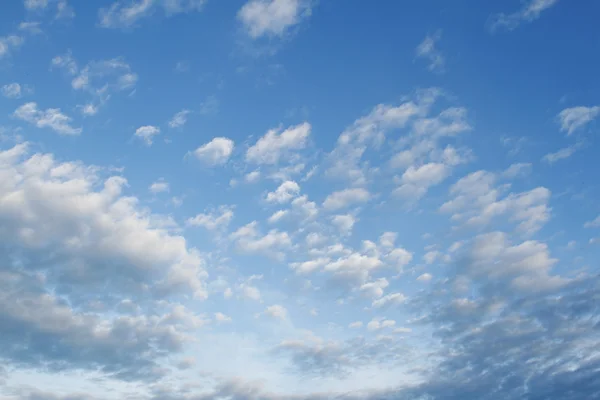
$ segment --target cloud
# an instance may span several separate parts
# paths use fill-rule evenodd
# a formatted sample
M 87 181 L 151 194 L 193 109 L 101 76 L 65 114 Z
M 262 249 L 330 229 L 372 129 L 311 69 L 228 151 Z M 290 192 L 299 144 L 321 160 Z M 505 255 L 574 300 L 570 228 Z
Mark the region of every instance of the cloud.
M 429 273 L 425 273 L 421 275 L 417 278 L 418 281 L 423 282 L 429 282 L 432 280 L 433 276 Z
M 542 159 L 542 161 L 552 164 L 558 161 L 571 157 L 581 146 L 577 144 L 573 145 L 560 149 L 555 152 L 546 154 Z
M 550 218 L 550 208 L 548 204 L 551 192 L 545 187 L 538 187 L 531 190 L 517 193 L 509 193 L 502 198 L 503 193 L 507 187 L 503 185 L 494 187 L 497 178 L 494 174 L 481 170 L 469 174 L 458 181 L 450 187 L 450 192 L 454 197 L 440 207 L 440 212 L 452 214 L 452 220 L 472 226 L 484 226 L 488 224 L 495 218 L 506 215 L 508 222 L 517 223 L 517 229 L 521 234 L 530 235 L 538 231 Z
M 323 204 L 323 207 L 328 210 L 337 210 L 348 207 L 354 204 L 359 203 L 364 203 L 368 201 L 371 197 L 370 193 L 366 189 L 360 188 L 352 188 L 350 189 L 346 189 L 332 193 L 326 198 Z
M 489 28 L 491 32 L 495 32 L 501 29 L 511 31 L 517 28 L 521 24 L 527 22 L 531 22 L 539 18 L 542 12 L 557 4 L 559 0 L 525 0 L 523 4 L 522 8 L 510 14 L 500 13 L 493 16 L 490 21 Z
M 156 362 L 165 352 L 179 351 L 186 338 L 185 331 L 202 323 L 182 307 L 171 307 L 166 304 L 153 306 L 155 313 L 140 315 L 98 313 L 93 305 L 98 302 L 111 309 L 129 298 L 144 308 L 175 292 L 187 292 L 200 298 L 205 297 L 203 260 L 195 249 L 189 248 L 184 238 L 170 233 L 163 225 L 164 217 L 140 208 L 136 198 L 121 194 L 128 183 L 122 176 L 101 177 L 102 170 L 79 163 L 57 161 L 51 154 L 28 154 L 28 144 L 20 144 L 0 153 L 0 174 L 3 178 L 0 187 L 0 272 L 1 277 L 0 317 L 4 322 L 0 328 L 4 343 L 0 356 L 21 365 L 50 370 L 76 369 L 103 370 L 107 374 L 124 380 L 159 376 L 164 373 Z
M 136 129 L 134 136 L 141 139 L 147 146 L 151 146 L 153 143 L 154 136 L 160 134 L 160 128 L 154 126 L 149 125 L 145 126 L 142 126 Z
M 22 97 L 23 93 L 23 92 L 22 88 L 20 84 L 15 82 L 16 83 L 7 84 L 3 86 L 2 85 L 1 91 L 2 95 L 7 98 L 12 98 L 14 99 Z
M 233 208 L 226 206 L 220 206 L 219 208 L 208 213 L 199 214 L 192 218 L 190 218 L 185 222 L 189 226 L 200 226 L 206 229 L 211 231 L 221 229 L 227 227 L 234 216 Z
M 283 157 L 288 155 L 291 151 L 305 148 L 311 129 L 311 125 L 305 121 L 305 123 L 287 128 L 283 131 L 280 129 L 271 129 L 252 146 L 246 151 L 246 161 L 255 164 L 277 164 Z
M 280 305 L 275 304 L 277 305 L 274 305 L 268 306 L 264 312 L 264 314 L 276 319 L 285 320 L 288 316 L 288 312 L 286 308 Z
M 289 214 L 289 211 L 287 210 L 279 210 L 274 213 L 268 218 L 268 222 L 271 224 L 277 223 Z
M 342 234 L 346 235 L 350 234 L 354 225 L 357 221 L 356 217 L 350 214 L 339 214 L 341 215 L 336 215 L 331 218 L 332 224 L 337 227 Z
M 560 112 L 557 117 L 560 124 L 561 131 L 566 132 L 568 136 L 572 134 L 576 131 L 579 130 L 597 118 L 600 114 L 600 106 L 587 107 L 585 106 L 574 107 L 565 109 Z
M 214 316 L 216 321 L 219 323 L 228 323 L 232 322 L 232 318 L 220 312 L 216 312 Z
M 120 29 L 127 28 L 132 28 L 136 26 L 140 20 L 147 18 L 154 14 L 158 8 L 162 9 L 167 17 L 188 12 L 201 11 L 205 3 L 205 0 L 138 0 L 128 1 L 118 0 L 107 8 L 103 8 L 99 10 L 99 26 L 106 28 Z
M 14 35 L 8 36 L 0 36 L 0 59 L 8 55 L 13 50 L 21 46 L 24 42 L 24 38 L 20 36 Z
M 286 254 L 280 250 L 289 249 L 292 245 L 291 239 L 287 232 L 283 232 L 275 229 L 270 230 L 267 234 L 263 235 L 257 229 L 258 222 L 254 221 L 241 227 L 230 235 L 230 239 L 234 242 L 238 250 L 247 253 L 260 253 L 278 259 L 284 259 Z
M 267 202 L 283 204 L 283 203 L 287 203 L 297 196 L 300 191 L 300 186 L 294 181 L 285 181 L 273 192 L 269 192 L 266 197 Z
M 418 58 L 424 58 L 429 62 L 428 67 L 428 71 L 439 73 L 443 73 L 445 68 L 445 59 L 441 52 L 436 48 L 436 44 L 441 38 L 441 31 L 439 31 L 434 34 L 426 36 L 424 40 L 419 44 L 416 50 L 416 54 Z
M 404 304 L 407 300 L 407 297 L 403 294 L 398 292 L 396 293 L 391 293 L 376 300 L 372 301 L 372 308 L 382 308 L 390 306 L 396 306 Z
M 33 102 L 29 102 L 24 104 L 15 110 L 13 114 L 14 117 L 22 120 L 34 125 L 39 128 L 49 128 L 61 135 L 78 135 L 82 132 L 82 128 L 76 128 L 70 125 L 72 119 L 62 113 L 60 109 L 54 108 L 43 110 L 38 109 L 37 103 Z
M 589 221 L 584 224 L 584 228 L 595 228 L 600 227 L 600 215 L 594 219 Z
M 248 0 L 237 13 L 237 17 L 250 37 L 256 39 L 263 37 L 281 37 L 288 33 L 290 29 L 298 24 L 305 18 L 311 15 L 311 5 L 309 0 Z
M 169 122 L 169 127 L 174 128 L 176 128 L 181 127 L 185 125 L 187 121 L 187 117 L 190 113 L 191 111 L 185 109 L 176 113 L 173 117 Z
M 97 114 L 99 110 L 98 106 L 97 106 L 93 104 L 89 103 L 78 107 L 83 115 L 86 116 L 92 116 Z
M 229 160 L 234 148 L 234 144 L 233 140 L 223 137 L 216 137 L 209 142 L 197 148 L 193 153 L 196 158 L 202 162 L 210 166 L 216 166 L 225 164 Z
M 169 191 L 169 183 L 161 179 L 157 181 L 152 183 L 149 188 L 150 192 L 154 193 L 155 194 Z
M 508 179 L 511 179 L 526 176 L 530 174 L 532 169 L 532 163 L 516 163 L 510 165 L 502 174 L 502 176 Z
M 48 0 L 25 0 L 24 3 L 24 7 L 28 10 L 32 10 L 43 9 L 47 7 L 48 5 Z
M 385 287 L 386 289 L 389 285 L 389 281 L 384 278 L 379 278 L 377 280 L 360 285 L 360 292 L 364 295 L 371 298 L 379 298 L 383 295 Z

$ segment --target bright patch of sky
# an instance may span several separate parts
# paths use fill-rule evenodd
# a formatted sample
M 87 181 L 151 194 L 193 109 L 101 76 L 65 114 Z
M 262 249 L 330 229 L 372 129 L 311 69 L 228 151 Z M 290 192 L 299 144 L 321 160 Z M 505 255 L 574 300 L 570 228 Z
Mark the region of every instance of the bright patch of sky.
M 600 397 L 600 278 L 600 192 L 598 173 L 600 114 L 599 2 L 555 0 L 466 1 L 160 0 L 4 0 L 0 20 L 0 398 L 9 400 L 294 399 L 591 399 Z

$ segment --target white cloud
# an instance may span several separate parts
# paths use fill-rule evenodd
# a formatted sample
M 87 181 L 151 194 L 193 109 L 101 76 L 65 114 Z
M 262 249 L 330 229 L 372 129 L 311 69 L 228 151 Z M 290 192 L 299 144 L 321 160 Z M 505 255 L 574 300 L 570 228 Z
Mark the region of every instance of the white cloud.
M 229 160 L 234 148 L 234 143 L 231 139 L 223 137 L 216 137 L 209 142 L 197 148 L 193 153 L 196 158 L 207 165 L 212 166 L 223 165 Z
M 150 192 L 151 192 L 155 194 L 169 191 L 169 186 L 168 182 L 164 181 L 162 179 L 152 183 L 149 188 Z
M 218 323 L 228 323 L 232 322 L 232 318 L 220 312 L 216 312 L 214 315 L 215 319 Z
M 289 211 L 287 210 L 279 210 L 274 213 L 268 218 L 268 222 L 271 224 L 277 223 L 278 222 L 283 218 L 289 214 Z
M 600 214 L 599 216 L 592 220 L 587 222 L 584 224 L 584 228 L 595 228 L 600 227 Z
M 266 201 L 269 202 L 282 204 L 290 201 L 299 194 L 300 190 L 300 186 L 294 181 L 285 181 L 273 192 L 269 192 L 266 197 Z
M 21 22 L 18 27 L 19 31 L 23 31 L 28 33 L 32 35 L 40 34 L 43 32 L 40 28 L 41 23 L 39 22 L 28 21 L 26 22 Z
M 364 203 L 368 201 L 371 197 L 370 193 L 366 189 L 362 188 L 353 188 L 335 192 L 329 195 L 325 200 L 323 204 L 323 207 L 328 210 L 338 210 L 352 205 L 358 203 Z
M 284 35 L 294 26 L 301 22 L 302 19 L 310 15 L 311 10 L 310 5 L 310 0 L 249 0 L 238 12 L 237 17 L 242 23 L 249 36 L 255 39 L 265 36 L 272 37 L 280 37 Z
M 385 319 L 373 318 L 367 325 L 367 330 L 372 331 L 376 331 L 387 328 L 392 328 L 394 327 L 396 323 L 394 320 Z
M 256 170 L 248 173 L 244 176 L 244 181 L 248 183 L 255 183 L 260 180 L 261 175 L 260 171 Z
M 1 91 L 3 96 L 7 98 L 20 98 L 22 95 L 22 89 L 20 84 L 15 82 L 16 83 L 7 84 L 3 86 L 2 85 Z
M 449 168 L 446 164 L 440 163 L 429 163 L 418 167 L 410 166 L 404 173 L 401 178 L 401 185 L 394 190 L 394 195 L 407 199 L 417 200 L 424 196 L 430 187 L 438 184 L 448 177 L 450 172 Z
M 62 135 L 77 135 L 82 132 L 82 128 L 75 128 L 70 125 L 72 119 L 62 113 L 60 109 L 52 109 L 40 110 L 35 102 L 29 102 L 19 107 L 13 114 L 14 117 L 30 123 L 39 128 L 49 128 Z
M 264 314 L 276 319 L 284 320 L 287 319 L 288 313 L 286 308 L 280 305 L 275 304 L 277 305 L 274 305 L 268 306 L 264 312 Z
M 437 42 L 441 39 L 441 32 L 439 31 L 434 34 L 426 36 L 424 40 L 419 44 L 416 50 L 417 57 L 426 59 L 429 62 L 428 69 L 430 71 L 438 73 L 443 73 L 445 66 L 445 58 L 441 53 L 436 47 Z
M 150 16 L 155 12 L 157 8 L 162 8 L 166 16 L 168 16 L 195 11 L 201 11 L 205 3 L 205 0 L 137 0 L 128 1 L 118 0 L 109 7 L 100 9 L 99 14 L 99 25 L 104 28 L 130 28 L 135 26 L 141 20 Z
M 15 35 L 8 36 L 0 36 L 0 59 L 3 57 L 9 55 L 10 51 L 21 46 L 24 41 L 22 37 Z
M 542 159 L 545 162 L 552 164 L 556 162 L 570 157 L 578 150 L 580 146 L 576 144 L 576 145 L 569 146 L 561 149 L 555 152 L 546 154 Z
M 385 287 L 386 289 L 389 285 L 389 281 L 385 278 L 379 278 L 379 279 L 361 285 L 359 290 L 366 296 L 372 298 L 379 298 L 383 295 Z
M 417 278 L 418 281 L 423 282 L 429 282 L 432 280 L 433 276 L 429 273 L 425 273 L 421 275 Z
M 481 226 L 488 224 L 495 218 L 502 216 L 507 217 L 507 221 L 517 223 L 517 230 L 522 234 L 530 235 L 538 231 L 549 219 L 551 210 L 548 204 L 551 192 L 545 187 L 538 187 L 528 191 L 516 193 L 510 193 L 503 198 L 501 197 L 507 186 L 494 186 L 496 178 L 494 174 L 484 171 L 476 171 L 462 178 L 450 188 L 450 193 L 455 197 L 440 206 L 440 211 L 452 214 L 452 221 L 463 221 L 466 225 Z
M 93 104 L 89 103 L 78 107 L 83 115 L 86 116 L 92 116 L 98 113 L 99 109 L 98 106 L 97 106 Z
M 136 129 L 134 136 L 140 138 L 147 146 L 151 146 L 153 144 L 153 140 L 154 136 L 160 134 L 160 128 L 154 126 L 148 125 L 146 126 L 142 126 Z
M 347 326 L 351 329 L 358 329 L 363 327 L 363 322 L 361 321 L 356 321 L 351 323 Z
M 322 257 L 323 258 L 318 258 L 311 260 L 302 262 L 290 263 L 290 267 L 299 274 L 309 274 L 317 270 L 322 268 L 332 260 L 330 258 Z
M 230 239 L 234 242 L 239 250 L 246 253 L 261 253 L 278 259 L 282 259 L 286 256 L 281 250 L 290 248 L 292 245 L 291 239 L 287 232 L 279 231 L 275 229 L 270 230 L 267 234 L 261 235 L 257 228 L 258 222 L 254 221 L 241 227 L 230 235 Z
M 511 179 L 526 176 L 530 174 L 532 169 L 532 163 L 516 163 L 509 166 L 502 174 L 506 178 Z
M 45 9 L 48 5 L 48 0 L 25 0 L 24 3 L 25 8 L 28 10 Z
M 569 135 L 582 128 L 600 115 L 600 106 L 587 107 L 585 106 L 579 106 L 562 110 L 557 116 L 561 126 L 561 131 L 565 132 Z
M 356 217 L 350 214 L 343 215 L 336 215 L 331 218 L 332 224 L 337 227 L 342 234 L 346 235 L 350 234 L 354 225 L 357 221 Z
M 152 283 L 150 290 L 157 293 L 187 288 L 199 296 L 205 297 L 203 260 L 195 249 L 189 248 L 184 238 L 170 233 L 164 226 L 165 217 L 152 214 L 138 206 L 138 200 L 134 197 L 121 195 L 128 182 L 122 177 L 115 175 L 102 180 L 96 173 L 97 169 L 79 163 L 57 162 L 51 154 L 37 154 L 24 159 L 28 147 L 22 144 L 0 154 L 0 174 L 3 178 L 0 187 L 0 219 L 9 225 L 0 230 L 0 242 L 30 254 L 51 253 L 57 257 L 49 273 L 48 280 L 52 276 L 78 282 L 73 288 L 86 293 L 90 286 L 98 285 L 104 288 L 130 287 L 130 296 L 144 284 Z M 130 282 L 124 287 L 118 282 Z
M 404 294 L 400 293 L 392 293 L 383 297 L 372 302 L 372 308 L 381 308 L 389 306 L 395 306 L 403 304 L 406 302 L 407 298 Z
M 276 164 L 284 156 L 288 155 L 291 150 L 299 150 L 305 148 L 311 129 L 311 125 L 306 122 L 302 124 L 290 127 L 281 132 L 281 129 L 271 129 L 252 146 L 246 151 L 246 161 L 257 164 Z
M 501 28 L 511 31 L 517 28 L 522 22 L 531 22 L 539 18 L 542 12 L 550 8 L 559 2 L 557 0 L 526 0 L 521 9 L 513 13 L 509 14 L 500 13 L 493 16 L 490 26 L 490 30 L 494 32 Z
M 169 122 L 169 127 L 174 128 L 182 127 L 182 126 L 186 124 L 187 120 L 187 117 L 190 112 L 189 110 L 185 109 L 176 113 L 173 117 Z
M 185 222 L 189 226 L 199 226 L 203 227 L 208 230 L 215 230 L 227 227 L 234 216 L 233 208 L 226 206 L 222 206 L 218 208 L 218 209 L 208 213 L 199 214 L 192 218 L 190 218 Z

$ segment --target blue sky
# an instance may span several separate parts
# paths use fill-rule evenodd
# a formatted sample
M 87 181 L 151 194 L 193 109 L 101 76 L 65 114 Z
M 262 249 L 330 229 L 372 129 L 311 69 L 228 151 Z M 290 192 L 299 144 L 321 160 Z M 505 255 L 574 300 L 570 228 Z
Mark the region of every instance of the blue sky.
M 456 1 L 182 0 L 5 0 L 0 8 L 0 351 L 0 399 L 63 399 L 355 399 L 575 399 L 600 397 L 599 313 L 600 199 L 597 175 L 600 82 L 597 78 L 600 31 L 596 22 L 600 3 L 559 0 Z

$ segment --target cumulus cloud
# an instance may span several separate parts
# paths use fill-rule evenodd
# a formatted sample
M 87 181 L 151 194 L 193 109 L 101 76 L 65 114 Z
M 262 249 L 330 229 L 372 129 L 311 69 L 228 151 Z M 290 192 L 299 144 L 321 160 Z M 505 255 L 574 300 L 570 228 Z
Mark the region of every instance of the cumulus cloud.
M 273 318 L 283 320 L 287 319 L 288 313 L 288 312 L 286 308 L 280 305 L 272 305 L 267 307 L 263 314 L 264 314 Z
M 155 194 L 169 191 L 169 183 L 161 179 L 157 181 L 152 183 L 149 188 L 150 192 L 154 193 Z
M 52 108 L 44 110 L 39 109 L 37 103 L 33 102 L 29 102 L 24 104 L 15 110 L 13 114 L 14 117 L 27 122 L 39 128 L 49 128 L 61 135 L 79 135 L 82 131 L 82 129 L 71 126 L 72 118 L 62 113 L 60 109 L 56 108 Z
M 546 154 L 541 160 L 550 164 L 553 164 L 558 161 L 566 159 L 570 157 L 579 149 L 580 145 L 572 145 L 567 147 L 559 149 L 558 151 Z
M 3 86 L 2 85 L 1 91 L 2 95 L 7 98 L 20 98 L 23 94 L 21 85 L 18 83 L 14 82 L 14 83 L 7 84 Z
M 338 210 L 353 205 L 357 203 L 364 203 L 368 201 L 371 197 L 370 192 L 363 188 L 352 188 L 339 191 L 335 192 L 329 195 L 325 200 L 323 204 L 323 207 L 328 210 Z
M 230 238 L 235 244 L 239 251 L 250 253 L 261 253 L 274 258 L 279 259 L 285 258 L 285 254 L 282 250 L 289 248 L 292 244 L 291 239 L 287 232 L 279 231 L 275 229 L 270 230 L 267 234 L 263 235 L 258 231 L 258 222 L 254 221 L 241 227 L 231 234 Z
M 242 24 L 248 35 L 254 39 L 265 37 L 280 37 L 289 32 L 291 28 L 295 26 L 311 14 L 311 0 L 249 0 L 238 12 L 237 17 Z
M 151 146 L 153 144 L 153 140 L 156 135 L 160 134 L 160 128 L 155 126 L 147 125 L 146 126 L 142 126 L 136 129 L 134 136 L 142 140 L 147 146 Z
M 21 46 L 24 42 L 24 38 L 20 36 L 16 35 L 11 35 L 7 36 L 0 36 L 0 59 L 10 54 L 11 51 Z
M 246 161 L 255 164 L 277 164 L 283 157 L 289 155 L 291 151 L 305 149 L 311 129 L 311 125 L 306 122 L 302 124 L 290 127 L 282 131 L 279 129 L 271 129 L 246 151 Z
M 267 193 L 266 200 L 268 202 L 272 202 L 281 204 L 286 203 L 290 201 L 299 194 L 300 190 L 300 186 L 294 181 L 284 181 L 275 191 Z
M 209 142 L 197 148 L 193 153 L 196 158 L 207 165 L 212 166 L 217 166 L 225 164 L 229 160 L 234 148 L 234 143 L 231 139 L 223 137 L 216 137 Z
M 520 9 L 510 14 L 500 13 L 493 16 L 489 25 L 489 29 L 493 32 L 503 29 L 510 31 L 514 30 L 523 23 L 531 22 L 541 17 L 541 13 L 549 9 L 557 4 L 559 0 L 526 0 Z

